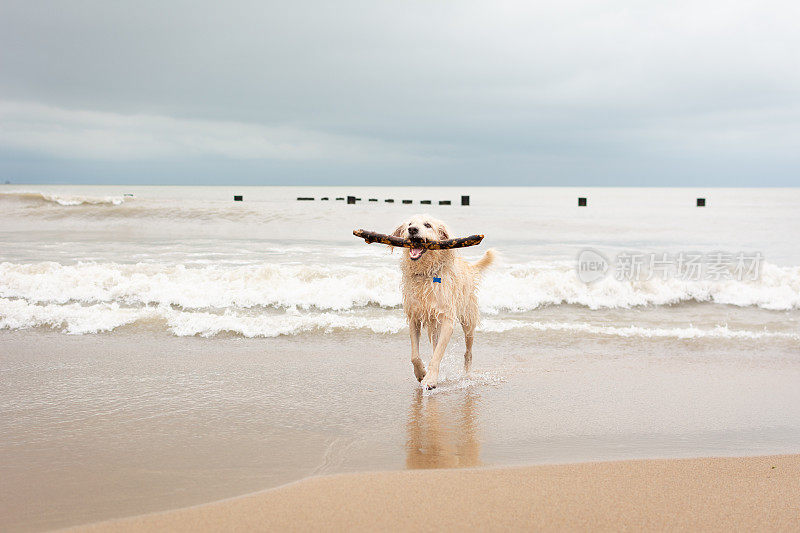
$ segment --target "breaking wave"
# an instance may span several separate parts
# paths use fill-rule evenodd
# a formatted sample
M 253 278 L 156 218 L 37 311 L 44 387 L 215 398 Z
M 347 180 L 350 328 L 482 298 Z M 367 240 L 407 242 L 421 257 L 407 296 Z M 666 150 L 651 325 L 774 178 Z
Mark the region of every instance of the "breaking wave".
M 674 278 L 665 279 L 657 278 L 645 281 L 619 281 L 610 277 L 588 285 L 578 279 L 574 269 L 574 264 L 569 262 L 543 263 L 511 267 L 499 276 L 487 277 L 480 297 L 485 312 L 509 311 L 523 312 L 549 305 L 573 304 L 593 309 L 605 309 L 673 305 L 689 302 L 706 302 L 744 307 L 753 306 L 770 310 L 791 310 L 800 308 L 800 267 L 783 267 L 763 262 L 760 279 L 754 280 L 686 280 Z
M 396 333 L 406 326 L 400 314 L 379 318 L 369 318 L 332 312 L 316 313 L 300 313 L 295 309 L 276 315 L 250 315 L 228 311 L 221 313 L 179 311 L 166 306 L 130 308 L 114 303 L 106 303 L 85 306 L 77 303 L 62 305 L 53 304 L 39 305 L 20 300 L 0 298 L 0 328 L 21 329 L 36 327 L 51 327 L 72 334 L 81 334 L 105 332 L 136 323 L 163 323 L 176 336 L 199 336 L 209 337 L 224 333 L 238 334 L 247 337 L 273 337 L 313 331 L 325 331 L 366 329 L 378 333 Z
M 0 192 L 0 198 L 14 199 L 36 203 L 65 206 L 94 205 L 120 205 L 125 202 L 125 198 L 121 196 L 109 196 L 97 197 L 77 195 L 69 195 L 51 194 L 40 192 L 33 192 L 20 191 L 16 192 Z
M 504 320 L 487 321 L 482 328 L 483 331 L 497 333 L 519 329 L 547 332 L 568 332 L 627 338 L 631 337 L 652 338 L 696 339 L 708 338 L 729 339 L 747 339 L 752 340 L 768 338 L 795 340 L 800 340 L 800 334 L 787 332 L 773 332 L 762 330 L 745 330 L 731 329 L 727 326 L 718 325 L 712 328 L 699 328 L 694 326 L 670 328 L 652 328 L 637 326 L 620 327 L 616 326 L 601 326 L 584 323 L 578 323 L 523 321 L 513 320 Z
M 242 265 L 216 264 L 190 267 L 180 264 L 150 263 L 102 263 L 88 262 L 65 265 L 57 262 L 19 263 L 0 262 L 0 329 L 52 328 L 71 334 L 86 334 L 111 331 L 127 325 L 150 325 L 179 336 L 232 334 L 248 337 L 270 337 L 308 333 L 362 330 L 393 335 L 406 328 L 402 314 L 399 271 L 395 266 L 370 266 L 311 264 L 260 264 Z M 754 339 L 767 338 L 800 340 L 799 334 L 752 329 L 730 329 L 726 326 L 706 327 L 652 327 L 558 321 L 544 322 L 500 313 L 525 313 L 542 307 L 569 304 L 594 309 L 612 309 L 700 302 L 777 310 L 800 309 L 800 268 L 765 264 L 759 281 L 709 281 L 653 280 L 646 282 L 620 282 L 610 278 L 587 286 L 579 280 L 569 262 L 544 262 L 498 268 L 485 277 L 480 298 L 485 319 L 480 329 L 485 332 L 530 331 L 622 337 L 696 339 Z
M 367 268 L 353 266 L 293 265 L 206 266 L 198 268 L 188 268 L 183 265 L 96 263 L 82 263 L 67 265 L 51 262 L 20 264 L 0 262 L 0 296 L 26 299 L 31 302 L 63 304 L 71 302 L 92 303 L 115 302 L 127 305 L 166 305 L 187 309 L 272 307 L 277 308 L 297 307 L 330 310 L 343 310 L 373 305 L 392 308 L 401 304 L 397 268 Z
M 158 263 L 81 263 L 66 265 L 54 262 L 18 263 L 0 262 L 0 297 L 22 299 L 36 304 L 116 303 L 126 306 L 170 306 L 185 310 L 212 310 L 264 308 L 281 309 L 292 308 L 343 311 L 368 307 L 395 308 L 401 306 L 400 277 L 397 267 L 312 264 L 205 265 L 196 267 Z M 488 315 L 504 312 L 525 312 L 543 307 L 567 304 L 599 309 L 676 305 L 686 302 L 704 302 L 776 310 L 800 310 L 800 267 L 781 267 L 764 263 L 760 280 L 693 281 L 673 279 L 635 282 L 607 279 L 588 285 L 581 283 L 569 261 L 510 266 L 490 272 L 483 281 L 480 298 L 482 311 Z
M 25 329 L 37 327 L 47 327 L 57 329 L 69 334 L 84 334 L 106 332 L 128 325 L 149 323 L 165 327 L 176 336 L 195 336 L 212 337 L 224 333 L 252 337 L 273 337 L 311 332 L 326 332 L 363 330 L 384 334 L 395 334 L 407 327 L 401 313 L 385 312 L 370 316 L 349 312 L 302 312 L 293 307 L 277 314 L 252 314 L 227 310 L 221 313 L 180 311 L 167 306 L 130 308 L 114 303 L 87 305 L 73 303 L 64 305 L 52 304 L 39 305 L 16 299 L 0 298 L 0 329 Z M 604 326 L 585 323 L 528 321 L 515 319 L 488 319 L 477 329 L 489 333 L 501 333 L 517 330 L 562 333 L 582 333 L 590 335 L 627 338 L 631 337 L 673 339 L 734 339 L 739 340 L 782 339 L 800 342 L 800 334 L 788 332 L 772 332 L 764 330 L 731 329 L 727 326 L 716 326 L 712 328 L 685 327 L 663 328 Z

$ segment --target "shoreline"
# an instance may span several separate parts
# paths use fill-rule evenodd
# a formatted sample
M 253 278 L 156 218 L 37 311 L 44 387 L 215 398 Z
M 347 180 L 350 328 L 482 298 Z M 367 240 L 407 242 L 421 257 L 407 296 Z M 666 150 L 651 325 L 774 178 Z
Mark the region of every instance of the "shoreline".
M 668 528 L 714 530 L 732 529 L 783 530 L 800 528 L 800 455 L 782 455 L 677 459 L 654 459 L 458 469 L 402 470 L 311 477 L 267 490 L 200 505 L 79 526 L 68 531 L 207 531 L 267 529 L 302 530 L 323 526 L 328 529 L 368 530 L 431 527 L 454 530 L 463 528 L 499 530 L 510 528 L 619 530 L 624 527 L 647 531 Z
M 54 331 L 0 331 L 0 344 L 7 350 L 2 375 L 8 389 L 0 450 L 4 459 L 0 530 L 42 531 L 178 509 L 253 493 L 316 475 L 440 468 L 500 467 L 661 458 L 756 456 L 800 453 L 800 397 L 796 386 L 800 373 L 794 354 L 773 343 L 761 343 L 757 349 L 660 340 L 631 346 L 623 340 L 596 342 L 586 337 L 565 342 L 543 335 L 532 340 L 513 334 L 481 337 L 480 357 L 471 376 L 454 375 L 434 393 L 422 393 L 409 369 L 406 338 L 383 335 L 377 348 L 374 334 L 358 332 L 265 339 L 173 337 L 156 330 L 73 336 Z M 459 345 L 454 345 L 452 362 L 458 363 Z

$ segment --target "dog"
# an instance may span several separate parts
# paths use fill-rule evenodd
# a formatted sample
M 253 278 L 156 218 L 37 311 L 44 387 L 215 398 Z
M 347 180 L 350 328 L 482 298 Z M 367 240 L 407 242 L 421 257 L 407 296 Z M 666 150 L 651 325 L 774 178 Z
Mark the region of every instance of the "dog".
M 466 372 L 471 368 L 474 331 L 480 320 L 477 295 L 478 284 L 484 272 L 495 260 L 495 250 L 487 250 L 481 259 L 471 264 L 463 259 L 453 250 L 433 250 L 412 247 L 403 249 L 403 256 L 401 260 L 403 307 L 410 328 L 411 342 L 411 359 L 415 376 L 423 388 L 430 390 L 437 386 L 440 362 L 453 332 L 456 321 L 460 323 L 465 334 L 466 350 L 464 357 L 464 367 Z M 391 235 L 420 242 L 449 239 L 451 234 L 446 224 L 428 215 L 415 215 L 395 229 Z M 431 360 L 426 371 L 420 358 L 419 345 L 421 327 L 425 327 L 434 350 Z

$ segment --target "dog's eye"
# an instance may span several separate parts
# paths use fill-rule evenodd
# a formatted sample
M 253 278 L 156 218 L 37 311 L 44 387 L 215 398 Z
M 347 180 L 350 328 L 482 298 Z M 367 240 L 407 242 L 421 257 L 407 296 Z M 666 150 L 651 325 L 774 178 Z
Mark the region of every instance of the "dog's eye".
M 425 227 L 430 228 L 432 227 L 430 223 L 425 223 L 424 225 Z

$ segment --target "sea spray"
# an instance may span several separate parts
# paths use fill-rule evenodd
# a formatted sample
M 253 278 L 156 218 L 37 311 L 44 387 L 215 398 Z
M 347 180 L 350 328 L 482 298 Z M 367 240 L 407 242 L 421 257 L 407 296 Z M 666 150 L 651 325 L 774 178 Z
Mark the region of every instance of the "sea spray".
M 339 311 L 369 307 L 396 308 L 401 305 L 399 269 L 389 266 L 355 266 L 351 264 L 270 264 L 238 265 L 218 264 L 188 267 L 182 264 L 144 263 L 129 264 L 84 262 L 68 265 L 55 262 L 18 263 L 4 262 L 0 264 L 0 296 L 50 304 L 116 302 L 127 306 L 160 305 L 173 306 L 186 310 L 270 308 L 297 308 Z M 744 307 L 752 306 L 772 310 L 795 310 L 800 308 L 800 267 L 782 267 L 764 263 L 761 279 L 751 281 L 655 279 L 647 281 L 620 281 L 610 278 L 588 285 L 581 282 L 568 262 L 538 262 L 499 268 L 485 277 L 480 290 L 481 311 L 489 316 L 502 312 L 521 312 L 565 304 L 582 306 L 592 309 L 606 309 L 674 305 L 689 302 L 706 302 Z
M 48 327 L 70 334 L 86 334 L 110 331 L 129 325 L 154 325 L 178 336 L 193 336 L 212 337 L 224 333 L 250 337 L 272 337 L 310 333 L 326 333 L 364 330 L 377 334 L 396 334 L 406 329 L 406 323 L 399 310 L 345 311 L 300 311 L 294 308 L 264 313 L 245 310 L 235 311 L 228 309 L 219 312 L 178 310 L 168 306 L 126 307 L 115 302 L 90 304 L 73 303 L 63 304 L 33 304 L 21 299 L 0 298 L 0 329 L 25 329 L 37 327 Z M 800 333 L 795 332 L 734 328 L 723 325 L 708 327 L 694 327 L 603 326 L 584 322 L 543 321 L 515 318 L 490 318 L 483 321 L 477 331 L 487 333 L 503 333 L 513 331 L 633 338 L 700 339 L 735 339 L 742 340 L 779 339 L 800 342 Z

